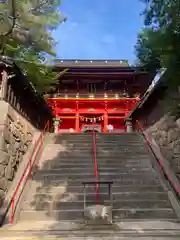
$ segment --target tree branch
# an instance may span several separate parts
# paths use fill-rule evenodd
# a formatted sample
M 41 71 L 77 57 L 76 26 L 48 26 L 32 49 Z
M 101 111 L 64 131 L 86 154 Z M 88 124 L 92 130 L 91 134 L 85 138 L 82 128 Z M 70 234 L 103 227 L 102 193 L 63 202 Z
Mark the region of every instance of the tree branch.
M 15 0 L 11 0 L 12 2 L 12 26 L 10 30 L 5 34 L 4 35 L 5 37 L 11 34 L 13 31 L 16 21 L 16 13 L 15 4 Z
M 42 1 L 41 4 L 38 5 L 34 8 L 32 8 L 28 11 L 31 12 L 35 12 L 41 8 L 42 7 L 46 5 L 47 3 L 48 5 L 48 0 L 44 0 L 46 1 Z

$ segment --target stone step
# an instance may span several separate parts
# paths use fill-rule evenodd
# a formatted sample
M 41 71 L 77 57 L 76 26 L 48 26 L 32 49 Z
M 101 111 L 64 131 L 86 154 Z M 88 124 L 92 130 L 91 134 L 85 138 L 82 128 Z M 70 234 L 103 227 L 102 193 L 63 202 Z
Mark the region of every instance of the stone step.
M 144 166 L 143 164 L 151 163 L 151 158 L 149 157 L 144 157 L 138 156 L 140 157 L 135 156 L 131 158 L 132 157 L 126 156 L 120 156 L 118 153 L 118 157 L 108 155 L 104 156 L 97 154 L 96 159 L 98 163 L 105 163 L 110 162 L 113 164 L 119 163 L 130 164 L 142 164 L 142 166 Z M 57 162 L 61 163 L 66 162 L 73 163 L 83 163 L 94 162 L 94 157 L 91 153 L 91 155 L 74 155 L 74 158 L 72 154 L 66 155 L 60 155 L 58 154 L 55 159 L 52 159 L 51 162 Z M 47 158 L 46 165 L 48 160 Z
M 90 134 L 62 134 L 58 136 L 54 137 L 57 139 L 85 139 L 92 138 L 92 133 Z
M 68 185 L 64 184 L 55 186 L 52 182 L 52 185 L 40 185 L 35 181 L 31 181 L 30 187 L 28 188 L 32 190 L 28 194 L 32 194 L 32 191 L 37 192 L 35 193 L 40 193 L 40 192 L 48 194 L 61 193 L 67 192 L 74 193 L 79 193 L 84 191 L 84 187 L 82 184 L 76 185 Z M 160 185 L 118 185 L 118 183 L 114 183 L 111 188 L 112 192 L 128 192 L 126 191 L 133 192 L 163 192 L 168 190 L 166 189 L 165 189 Z M 96 188 L 94 183 L 94 185 L 87 185 L 86 188 L 86 192 L 90 193 L 88 194 L 94 193 Z M 99 186 L 99 192 L 109 193 L 108 192 L 108 185 L 104 184 L 100 185 Z
M 74 159 L 81 159 L 85 158 L 92 159 L 94 155 L 93 156 L 93 152 L 86 153 L 82 152 L 77 153 L 73 152 L 58 152 L 55 159 L 60 159 L 65 158 L 63 159 L 67 158 L 65 159 L 69 158 L 73 160 Z M 53 161 L 53 160 L 54 159 L 50 160 Z
M 122 157 L 127 156 L 131 156 L 133 155 L 137 157 L 139 156 L 143 157 L 141 156 L 147 156 L 147 152 L 145 150 L 143 151 L 137 149 L 137 150 L 132 151 L 128 150 L 121 150 L 115 151 L 99 150 L 96 151 L 97 155 L 102 156 L 118 156 Z M 81 152 L 84 153 L 85 153 L 85 151 Z M 90 150 L 89 152 L 91 152 Z
M 131 134 L 131 136 L 126 134 L 121 134 L 117 135 L 111 134 L 113 135 L 102 135 L 96 134 L 96 138 L 99 139 L 103 140 L 101 141 L 105 140 L 109 140 L 107 141 L 113 140 L 117 140 L 115 141 L 120 140 L 129 140 L 134 141 L 132 140 L 136 141 L 141 140 L 141 136 L 136 135 L 132 136 Z
M 82 172 L 76 173 L 71 173 L 70 175 L 66 173 L 59 174 L 59 173 L 52 172 L 44 173 L 40 171 L 38 171 L 33 175 L 33 179 L 36 180 L 43 180 L 47 179 L 52 180 L 70 180 L 72 179 L 86 181 L 86 179 L 95 177 L 94 176 L 94 172 L 90 173 L 83 173 L 82 175 Z M 126 173 L 120 173 L 122 174 L 114 173 L 108 173 L 104 172 L 106 173 L 99 173 L 99 180 L 103 180 L 101 179 L 108 180 L 127 180 L 133 181 L 142 179 L 143 181 L 146 180 L 158 180 L 158 177 L 153 174 L 141 173 L 130 173 L 132 174 Z
M 110 160 L 109 160 L 102 162 L 103 161 L 98 161 L 98 169 L 106 168 L 127 169 L 131 169 L 135 168 L 143 171 L 143 169 L 148 169 L 146 168 L 152 169 L 152 168 L 149 162 L 148 163 L 146 162 L 142 164 L 138 162 L 132 162 L 128 163 L 120 162 L 114 162 Z M 69 168 L 79 168 L 94 169 L 94 164 L 93 160 L 89 160 L 89 162 L 77 161 L 68 161 L 63 160 L 61 163 L 61 161 L 57 162 L 48 162 L 43 169 L 47 169 L 58 168 L 64 169 Z
M 147 154 L 131 154 L 133 155 L 126 153 L 122 153 L 114 154 L 111 152 L 104 152 L 104 154 L 99 154 L 97 151 L 97 156 L 99 160 L 107 159 L 120 160 L 118 159 L 131 160 L 135 160 L 140 159 L 141 161 L 148 160 L 149 162 L 150 158 Z M 74 153 L 76 152 L 58 152 L 57 154 L 57 158 L 58 156 L 60 160 L 63 157 L 73 157 L 73 159 L 83 159 L 83 157 L 87 157 L 91 158 L 93 157 L 94 159 L 94 155 L 93 151 L 92 151 L 88 153 L 80 152 L 77 154 Z
M 113 200 L 122 201 L 126 201 L 132 199 L 141 200 L 145 199 L 154 200 L 160 201 L 158 200 L 164 200 L 168 201 L 168 196 L 166 192 L 146 192 L 142 193 L 136 192 L 130 192 L 126 191 L 128 192 L 113 192 L 112 194 L 112 198 Z M 84 201 L 84 192 L 80 192 L 76 193 L 66 192 L 62 193 L 60 192 L 56 192 L 56 194 L 53 198 L 53 195 L 46 193 L 48 194 L 42 193 L 36 193 L 36 195 L 28 198 L 27 200 L 29 203 L 33 202 L 44 201 L 56 199 L 54 201 L 58 200 L 64 202 Z M 86 199 L 87 201 L 96 202 L 96 194 L 95 192 L 91 194 L 90 194 L 86 192 Z M 101 202 L 110 200 L 109 199 L 109 197 L 108 193 L 99 193 L 99 199 Z
M 127 146 L 128 143 L 128 146 L 133 147 L 141 147 L 146 145 L 144 141 L 133 141 L 131 145 L 129 145 L 129 141 L 104 141 L 96 139 L 96 142 L 97 146 L 107 146 L 109 145 L 114 146 L 115 143 L 120 146 Z
M 141 141 L 122 141 L 124 140 L 120 141 L 104 141 L 96 140 L 96 145 L 99 146 L 111 146 L 113 147 L 117 145 L 117 146 L 132 147 L 130 146 L 135 147 L 142 147 L 146 145 L 146 143 Z
M 81 141 L 75 141 L 71 142 L 73 141 L 68 141 L 62 140 L 60 144 L 59 142 L 60 145 L 65 145 L 65 146 L 74 148 L 75 147 L 88 147 L 92 146 L 91 147 L 93 146 L 93 142 L 91 138 L 91 141 L 85 141 L 87 140 Z M 55 144 L 56 145 L 57 145 L 56 141 Z
M 134 138 L 124 135 L 119 136 L 115 137 L 110 137 L 112 138 L 106 137 L 100 137 L 97 135 L 96 134 L 96 139 L 97 141 L 106 142 L 117 142 L 119 141 L 124 142 L 122 141 L 127 142 L 142 142 L 142 140 L 145 140 L 143 138 L 135 137 Z
M 103 151 L 116 152 L 138 152 L 136 151 L 141 152 L 147 154 L 147 152 L 146 147 L 142 146 L 144 147 L 134 147 L 134 148 L 126 146 L 113 146 L 115 147 L 107 146 L 97 146 L 97 147 L 96 151 L 99 152 Z M 85 148 L 77 148 L 80 149 L 83 151 L 85 151 Z
M 75 186 L 80 185 L 85 181 L 93 182 L 95 181 L 95 177 L 87 178 L 88 177 L 84 178 L 85 177 L 80 178 L 68 179 L 68 177 L 60 179 L 52 178 L 47 177 L 49 176 L 43 176 L 43 175 L 39 178 L 38 179 L 33 177 L 32 179 L 41 181 L 44 185 L 47 184 L 47 185 L 56 186 L 64 184 L 68 184 L 70 186 Z M 158 179 L 142 179 L 138 178 L 134 179 L 120 179 L 122 178 L 113 179 L 109 177 L 110 178 L 102 178 L 102 177 L 98 180 L 103 181 L 113 181 L 115 185 L 123 186 L 130 185 L 141 185 L 139 186 L 146 185 L 160 185 L 160 180 Z
M 154 219 L 158 220 L 165 219 L 177 219 L 176 215 L 172 209 L 170 208 L 159 208 L 155 209 L 137 209 L 136 210 L 132 209 L 113 209 L 113 218 L 116 222 L 116 220 L 124 219 L 122 220 L 129 219 L 142 219 L 147 220 L 147 219 L 151 220 Z M 21 221 L 26 221 L 26 220 L 30 221 L 34 221 L 36 218 L 36 221 L 41 221 L 50 219 L 59 220 L 70 220 L 68 221 L 75 220 L 84 220 L 84 211 L 74 210 L 64 210 L 60 211 L 56 210 L 52 210 L 51 212 L 45 211 L 21 211 L 19 216 Z
M 135 144 L 139 143 L 140 144 L 145 143 L 145 140 L 144 139 L 140 139 L 134 138 L 135 139 L 129 138 L 113 138 L 115 139 L 111 138 L 113 139 L 105 138 L 98 138 L 97 136 L 96 141 L 98 143 L 121 143 L 128 144 L 130 143 Z
M 91 144 L 92 146 L 93 140 L 92 142 L 92 137 L 88 139 L 56 139 L 54 142 L 54 144 L 65 144 L 70 145 L 74 144 L 72 145 L 77 144 L 77 145 L 84 144 Z
M 67 138 L 56 138 L 55 141 L 56 144 L 59 144 L 63 142 L 67 142 L 67 143 L 71 142 L 75 143 L 86 142 L 84 143 L 89 142 L 91 142 L 91 144 L 93 139 L 92 136 L 88 136 L 90 137 L 82 138 L 74 138 L 76 137 L 72 138 L 73 137 L 69 138 L 71 137 Z
M 132 151 L 128 149 L 129 150 L 124 149 L 112 150 L 114 149 L 109 150 L 101 149 L 97 149 L 96 153 L 103 156 L 107 156 L 109 155 L 114 156 L 121 155 L 119 156 L 130 155 L 128 156 L 135 155 L 138 157 L 140 155 L 148 156 L 146 150 L 138 150 L 140 149 L 132 150 Z M 94 150 L 92 148 L 84 149 L 83 150 L 78 148 L 79 149 L 70 149 L 66 148 L 65 150 L 61 151 L 58 152 L 58 155 L 61 156 L 65 155 L 75 156 L 88 155 L 88 154 L 92 155 L 94 154 Z
M 69 196 L 73 196 L 75 195 L 84 193 L 84 187 L 82 184 L 76 185 L 68 185 L 64 184 L 60 185 L 56 185 L 52 183 L 49 187 L 49 185 L 41 185 L 41 186 L 34 183 L 35 184 L 31 184 L 28 188 L 29 190 L 26 196 L 26 201 L 28 202 L 32 201 L 32 202 L 36 200 L 37 195 L 41 197 L 43 201 L 48 200 L 57 199 L 56 195 L 57 196 L 59 196 L 58 198 L 65 195 L 68 196 L 69 201 L 71 201 L 71 199 L 69 199 Z M 162 187 L 158 185 L 154 186 L 150 186 L 144 185 L 146 186 L 128 185 L 120 186 L 116 184 L 113 184 L 111 191 L 112 191 L 112 194 L 121 193 L 122 196 L 124 192 L 126 196 L 128 192 L 126 191 L 134 193 L 141 192 L 149 194 L 150 191 L 152 194 L 161 193 L 166 193 L 167 189 L 163 189 Z M 92 186 L 88 185 L 90 186 L 86 186 L 86 192 L 90 195 L 94 195 L 96 191 L 96 189 L 95 185 Z M 99 187 L 98 191 L 100 195 L 103 194 L 108 194 L 108 187 L 99 185 Z M 144 198 L 147 199 L 146 195 Z
M 114 149 L 119 148 L 123 148 L 121 147 L 125 148 L 136 149 L 138 148 L 141 149 L 145 149 L 146 147 L 146 145 L 141 143 L 142 144 L 127 144 L 116 142 L 118 143 L 110 143 L 112 144 L 108 143 L 110 144 L 103 143 L 99 144 L 101 143 L 96 142 L 96 146 L 99 148 L 106 148 L 110 149 L 114 148 L 112 149 L 116 148 Z
M 113 151 L 117 152 L 136 151 L 141 151 L 147 153 L 146 148 L 146 146 L 136 147 L 138 146 L 132 147 L 133 146 L 129 147 L 127 144 L 126 146 L 116 145 L 112 144 L 112 146 L 110 145 L 103 145 L 101 146 L 97 145 L 97 151 L 108 151 L 112 152 Z M 88 151 L 93 150 L 93 148 L 92 144 L 88 143 L 84 143 L 77 145 L 73 146 L 71 146 L 75 144 L 61 144 L 65 149 L 65 151 L 81 151 L 85 152 Z M 52 144 L 56 146 L 59 144 Z
M 124 167 L 127 163 L 127 165 L 130 164 L 145 166 L 151 166 L 152 164 L 150 159 L 148 158 L 141 157 L 137 158 L 133 158 L 119 157 L 115 159 L 115 158 L 108 157 L 108 156 L 105 157 L 99 156 L 98 155 L 96 159 L 98 164 L 104 164 L 108 163 L 107 164 L 111 162 L 113 164 L 117 164 L 117 167 L 120 163 L 120 165 L 124 165 Z
M 64 202 L 60 200 L 58 201 L 48 201 L 44 200 L 46 201 L 40 201 L 35 204 L 32 205 L 29 201 L 23 203 L 23 209 L 27 211 L 32 210 L 42 211 L 45 210 L 65 210 L 77 209 L 81 210 L 84 209 L 84 201 L 70 201 Z M 121 208 L 131 209 L 152 208 L 150 209 L 157 208 L 169 208 L 171 207 L 170 203 L 166 200 L 158 200 L 142 199 L 138 200 L 136 199 L 132 199 L 130 200 L 113 200 L 111 203 L 114 209 Z M 86 201 L 86 206 L 90 206 L 95 204 L 95 201 Z M 108 205 L 109 205 L 109 201 L 105 201 L 101 204 Z
M 77 240 L 77 237 L 82 236 L 82 239 L 93 239 L 92 236 L 97 233 L 103 233 L 112 238 L 107 239 L 134 239 L 134 235 L 139 236 L 141 240 L 143 239 L 150 240 L 154 236 L 153 240 L 157 239 L 157 236 L 166 236 L 170 237 L 172 235 L 177 235 L 174 233 L 180 233 L 180 228 L 177 219 L 172 222 L 168 222 L 166 218 L 166 221 L 145 221 L 141 220 L 131 221 L 122 220 L 119 222 L 116 221 L 113 225 L 103 224 L 105 225 L 99 224 L 84 224 L 84 222 L 76 221 L 77 222 L 71 221 L 34 221 L 30 226 L 28 221 L 19 222 L 10 226 L 4 227 L 1 230 L 1 237 L 4 233 L 4 230 L 7 230 L 9 234 L 14 234 L 17 238 L 21 233 L 25 233 L 27 231 L 31 233 L 35 236 L 39 236 L 37 240 L 41 240 L 39 238 L 41 235 L 43 240 L 51 239 L 60 239 L 63 235 L 66 239 Z M 89 238 L 85 238 L 85 234 L 89 234 Z M 57 238 L 53 238 L 54 233 L 55 234 Z M 75 238 L 71 238 L 73 233 Z M 117 234 L 116 236 L 112 235 L 112 233 Z M 46 238 L 47 234 L 51 235 Z M 102 235 L 96 235 L 99 237 Z M 22 238 L 23 240 L 28 238 Z M 104 234 L 102 239 L 104 239 Z M 128 238 L 131 236 L 133 238 Z M 36 240 L 32 237 L 32 239 Z M 150 237 L 149 239 L 146 237 Z M 114 236 L 114 238 L 111 237 Z
M 59 136 L 54 136 L 58 139 L 59 139 L 66 138 L 64 139 L 69 138 L 85 138 L 92 137 L 92 133 L 90 134 L 91 133 L 87 134 L 62 134 L 64 133 L 60 134 Z
M 108 158 L 97 156 L 97 163 L 100 164 L 107 164 L 109 163 L 113 164 L 117 164 L 118 167 L 120 165 L 125 166 L 130 164 L 133 165 L 134 163 L 134 166 L 138 165 L 143 167 L 144 166 L 152 165 L 150 159 L 144 158 L 130 158 L 132 159 L 122 157 L 118 158 L 114 159 L 116 158 L 106 157 Z
M 104 154 L 104 157 L 101 153 L 101 155 L 97 154 L 97 160 L 100 161 L 104 161 L 108 160 L 116 162 L 120 161 L 120 160 L 125 162 L 135 162 L 139 161 L 143 163 L 144 161 L 148 162 L 150 161 L 150 157 L 146 155 L 141 155 L 137 156 L 133 155 L 133 156 L 125 154 L 121 155 L 121 154 L 114 155 L 110 154 Z M 65 162 L 68 159 L 74 162 L 78 160 L 87 161 L 94 159 L 93 153 L 89 154 L 84 154 L 82 153 L 78 155 L 76 154 L 69 154 L 71 153 L 65 154 L 59 154 L 58 152 L 58 154 L 55 161 L 62 161 L 64 158 Z
M 137 132 L 133 132 L 129 133 L 125 132 L 119 133 L 114 132 L 112 133 L 105 132 L 107 133 L 101 132 L 96 134 L 99 136 L 102 136 L 107 137 L 105 136 L 109 137 L 113 137 L 114 135 L 114 137 L 119 136 L 124 136 L 122 135 L 126 136 L 130 136 L 131 137 L 136 136 L 137 137 L 141 135 Z
M 126 141 L 121 140 L 123 141 L 104 141 L 97 139 L 96 140 L 96 144 L 99 146 L 114 146 L 114 144 L 117 144 L 117 146 L 124 146 L 137 147 L 141 147 L 146 145 L 146 142 L 142 141 L 135 141 L 131 142 L 128 140 L 129 141 L 124 140 Z M 130 143 L 132 144 L 129 144 Z
M 98 166 L 105 167 L 109 167 L 114 166 L 119 168 L 120 167 L 124 167 L 128 166 L 135 167 L 137 166 L 142 167 L 151 167 L 152 165 L 150 161 L 146 159 L 123 159 L 125 158 L 116 159 L 106 158 L 106 159 L 98 157 L 97 160 L 97 162 Z M 73 159 L 73 157 L 68 158 L 62 157 L 64 158 L 59 158 L 53 161 L 46 162 L 44 167 L 49 166 L 62 166 L 66 165 L 68 166 L 74 164 L 74 167 L 81 165 L 90 166 L 94 166 L 94 160 L 95 159 L 86 157 L 82 158 L 79 158 Z
M 68 150 L 66 151 L 71 151 L 69 150 L 76 151 L 80 151 L 78 150 L 84 151 L 88 151 L 93 149 L 92 143 L 91 145 L 90 143 L 84 144 L 83 143 L 75 146 L 71 146 L 75 144 L 60 144 L 63 146 Z M 57 147 L 57 144 L 56 145 Z
M 63 174 L 68 173 L 66 174 L 77 173 L 77 174 L 80 173 L 81 175 L 82 171 L 84 173 L 94 173 L 94 167 L 93 165 L 90 167 L 72 167 L 66 166 L 63 168 L 59 168 L 51 166 L 51 168 L 47 169 L 47 167 L 44 169 L 42 169 L 40 170 L 42 174 L 46 174 L 45 175 L 50 173 L 53 174 L 53 173 L 57 174 Z M 98 173 L 107 173 L 107 174 L 111 173 L 115 173 L 119 174 L 124 173 L 130 173 L 128 174 L 135 173 L 145 173 L 152 172 L 152 168 L 131 168 L 127 167 L 119 168 L 117 166 L 113 168 L 111 166 L 109 167 L 98 167 Z
M 111 139 L 107 138 L 100 138 L 96 137 L 96 142 L 99 143 L 120 143 L 120 142 L 125 144 L 126 143 L 130 143 L 135 144 L 139 143 L 140 144 L 145 143 L 144 139 L 139 139 L 135 138 L 136 139 L 126 138 L 115 138 Z M 53 141 L 57 144 L 61 143 L 62 141 L 70 143 L 69 142 L 79 143 L 80 142 L 91 142 L 91 144 L 93 140 L 92 136 L 87 137 L 89 138 L 85 137 L 87 138 L 74 138 L 76 137 L 72 138 L 73 137 L 65 138 L 57 138 L 53 139 L 56 141 Z M 143 140 L 144 140 L 143 142 L 142 140 Z
M 155 239 L 158 240 L 179 240 L 180 238 L 180 231 L 172 231 L 167 233 L 169 234 L 162 232 L 154 233 L 150 232 L 141 234 L 138 233 L 138 231 L 141 232 L 141 230 L 126 232 L 122 231 L 124 232 L 117 233 L 116 231 L 111 231 L 109 232 L 106 228 L 106 231 L 97 230 L 92 233 L 92 230 L 87 232 L 88 231 L 81 230 L 83 231 L 73 232 L 67 233 L 66 229 L 64 232 L 61 230 L 59 231 L 57 230 L 52 233 L 43 230 L 32 232 L 31 233 L 27 231 L 22 232 L 22 231 L 18 233 L 14 231 L 16 233 L 10 232 L 2 233 L 2 240 L 25 240 L 23 239 L 30 240 L 45 240 L 53 239 L 79 240 L 99 240 L 100 238 L 104 240 L 120 239 L 123 240 L 139 240 L 139 236 L 141 240 L 154 239 L 154 238 L 151 237 L 156 237 Z M 43 236 L 43 232 L 45 233 L 46 237 Z M 36 238 L 35 235 L 39 235 Z M 36 222 L 39 223 L 40 221 Z
M 123 154 L 119 153 L 120 154 L 114 154 L 111 152 L 109 152 L 109 156 L 107 156 L 107 154 L 104 156 L 101 155 L 97 157 L 99 157 L 99 159 L 113 159 L 115 160 L 120 159 L 129 160 L 133 160 L 133 159 L 135 160 L 140 159 L 144 161 L 144 160 L 148 160 L 149 162 L 150 157 L 149 159 L 149 155 L 145 154 L 131 154 L 133 155 L 124 153 Z M 99 154 L 97 153 L 98 156 Z

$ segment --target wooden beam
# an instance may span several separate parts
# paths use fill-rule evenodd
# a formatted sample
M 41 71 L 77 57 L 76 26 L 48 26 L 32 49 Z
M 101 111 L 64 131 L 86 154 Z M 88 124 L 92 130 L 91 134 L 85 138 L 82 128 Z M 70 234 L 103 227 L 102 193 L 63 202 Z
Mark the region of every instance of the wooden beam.
M 57 116 L 61 119 L 74 119 L 75 121 L 76 116 L 75 115 L 73 116 L 65 116 L 59 115 Z
M 108 119 L 125 119 L 126 118 L 125 114 L 124 116 L 109 116 L 108 114 Z

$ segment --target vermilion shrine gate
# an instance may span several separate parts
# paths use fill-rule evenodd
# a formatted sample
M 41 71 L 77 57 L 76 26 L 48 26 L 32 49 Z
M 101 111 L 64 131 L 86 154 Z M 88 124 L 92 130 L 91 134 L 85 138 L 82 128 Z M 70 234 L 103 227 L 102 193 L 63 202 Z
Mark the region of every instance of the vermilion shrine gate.
M 86 126 L 90 126 L 95 123 L 101 131 L 106 132 L 108 123 L 114 125 L 114 131 L 126 131 L 125 120 L 129 113 L 133 110 L 152 81 L 152 79 L 149 74 L 142 68 L 133 67 L 129 66 L 127 61 L 119 61 L 115 60 L 105 61 L 96 60 L 92 61 L 80 61 L 60 60 L 56 62 L 54 70 L 58 72 L 65 70 L 64 75 L 60 77 L 59 82 L 56 86 L 56 91 L 48 95 L 52 96 L 46 100 L 51 107 L 55 118 L 60 120 L 58 128 L 58 132 L 80 132 L 84 130 Z

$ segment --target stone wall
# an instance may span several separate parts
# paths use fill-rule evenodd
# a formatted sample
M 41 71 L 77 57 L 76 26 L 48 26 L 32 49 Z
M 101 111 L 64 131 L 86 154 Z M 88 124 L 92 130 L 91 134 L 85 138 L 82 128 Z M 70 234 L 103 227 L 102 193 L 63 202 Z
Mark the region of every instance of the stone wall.
M 1 110 L 0 119 L 0 204 L 2 204 L 4 198 L 9 189 L 18 169 L 19 166 L 23 159 L 23 157 L 26 153 L 30 146 L 34 135 L 37 130 L 23 117 L 5 101 L 1 100 L 0 103 L 0 112 Z
M 148 124 L 146 130 L 146 132 L 152 136 L 155 140 L 159 146 L 163 155 L 168 161 L 170 165 L 176 174 L 180 173 L 180 119 L 176 119 L 176 118 L 167 113 L 165 113 L 160 117 L 162 118 L 156 117 L 158 116 L 157 112 L 162 112 L 162 109 L 160 104 L 159 103 L 147 118 L 147 122 Z M 152 124 L 149 123 L 151 122 Z
M 139 109 L 137 108 L 132 116 L 133 121 L 135 124 L 135 120 L 138 120 L 143 128 L 144 128 L 145 132 L 153 138 L 159 146 L 162 154 L 164 158 L 168 161 L 171 167 L 177 175 L 180 173 L 180 119 L 172 115 L 169 111 L 171 107 L 169 99 L 173 99 L 173 97 L 180 93 L 175 92 L 171 92 L 162 88 L 162 84 L 160 84 Z
M 23 75 L 16 65 L 12 63 L 0 61 L 0 226 L 3 222 L 6 216 L 8 216 L 9 208 L 11 204 L 13 195 L 28 165 L 30 157 L 34 162 L 38 154 L 32 155 L 36 143 L 39 147 L 41 141 L 39 141 L 41 132 L 44 128 L 47 121 L 50 123 L 52 118 L 52 114 L 50 109 L 44 100 L 36 91 L 32 85 L 28 80 L 27 76 Z M 15 204 L 18 204 L 18 201 L 21 195 L 21 190 L 26 183 L 26 177 L 21 183 L 20 189 L 17 192 L 15 200 Z M 36 153 L 38 150 L 37 146 Z

